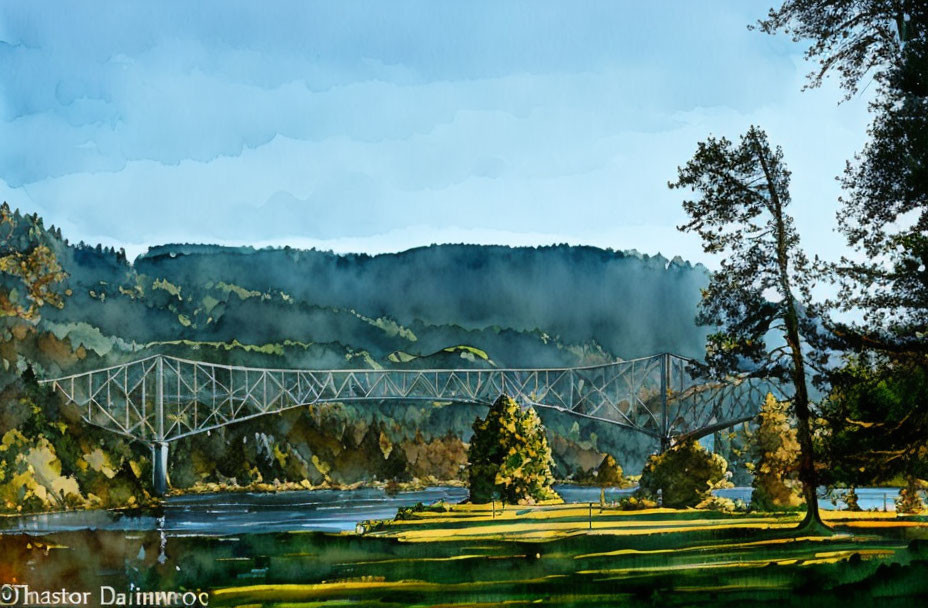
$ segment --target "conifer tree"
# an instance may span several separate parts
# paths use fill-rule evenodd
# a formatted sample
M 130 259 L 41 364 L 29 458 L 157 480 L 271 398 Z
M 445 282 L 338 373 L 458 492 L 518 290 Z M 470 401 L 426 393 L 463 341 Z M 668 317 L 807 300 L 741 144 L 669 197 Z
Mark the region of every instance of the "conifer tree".
M 612 455 L 607 454 L 597 469 L 596 474 L 596 481 L 601 490 L 600 497 L 600 504 L 605 505 L 605 489 L 608 487 L 616 487 L 624 485 L 625 481 L 622 469 Z
M 5 201 L 0 206 L 0 318 L 12 318 L 30 321 L 37 320 L 39 308 L 47 304 L 60 308 L 64 305 L 62 296 L 57 287 L 66 277 L 53 252 L 45 240 L 45 232 L 41 221 L 37 216 L 27 217 L 25 222 L 18 212 L 13 212 Z
M 792 388 L 791 402 L 795 417 L 800 448 L 799 475 L 808 512 L 800 527 L 823 527 L 818 510 L 807 371 L 809 338 L 817 337 L 814 324 L 803 314 L 811 309 L 810 294 L 812 276 L 808 260 L 800 247 L 799 236 L 788 213 L 790 173 L 783 160 L 782 149 L 771 149 L 765 133 L 754 125 L 736 143 L 712 137 L 698 144 L 697 152 L 689 162 L 678 170 L 678 179 L 669 186 L 694 192 L 699 196 L 682 204 L 690 219 L 680 230 L 697 233 L 702 239 L 704 252 L 720 256 L 720 269 L 712 274 L 708 288 L 704 290 L 697 321 L 718 329 L 707 338 L 706 361 L 710 372 L 722 378 L 736 372 L 780 381 Z M 774 332 L 783 344 L 767 346 L 769 333 Z
M 751 451 L 754 461 L 750 467 L 753 473 L 751 506 L 764 510 L 769 510 L 794 507 L 798 506 L 801 502 L 795 478 L 798 466 L 799 445 L 796 436 L 796 432 L 789 419 L 789 403 L 777 400 L 772 394 L 768 393 L 758 417 L 758 426 L 751 439 Z
M 473 426 L 474 433 L 468 452 L 468 480 L 471 502 L 486 503 L 497 497 L 508 503 L 535 502 L 555 498 L 556 494 L 551 488 L 554 480 L 551 471 L 553 459 L 543 426 L 534 409 L 528 407 L 524 412 L 513 399 L 503 394 L 495 402 L 484 419 L 477 419 Z

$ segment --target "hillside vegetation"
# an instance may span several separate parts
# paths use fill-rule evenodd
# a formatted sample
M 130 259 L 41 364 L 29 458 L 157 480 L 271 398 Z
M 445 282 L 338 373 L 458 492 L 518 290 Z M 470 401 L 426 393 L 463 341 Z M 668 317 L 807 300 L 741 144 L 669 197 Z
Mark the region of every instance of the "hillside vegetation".
M 534 367 L 588 365 L 668 351 L 699 357 L 706 333 L 693 322 L 701 289 L 707 282 L 707 270 L 675 258 L 563 245 L 535 248 L 493 246 L 441 245 L 382 255 L 341 255 L 313 250 L 232 248 L 204 245 L 168 245 L 152 248 L 133 262 L 113 249 L 69 243 L 56 228 L 46 230 L 38 217 L 17 215 L 55 254 L 65 272 L 63 308 L 45 307 L 38 324 L 8 321 L 3 356 L 10 374 L 32 366 L 39 377 L 55 377 L 161 353 L 221 363 L 292 368 Z M 375 481 L 427 482 L 461 480 L 473 420 L 486 409 L 473 406 L 382 403 L 308 407 L 184 440 L 172 446 L 171 481 L 176 488 L 211 482 L 239 485 L 285 481 L 338 485 Z M 636 472 L 654 447 L 648 438 L 554 412 L 542 412 L 555 460 L 555 475 L 561 479 L 587 475 L 599 465 L 607 452 L 615 455 L 626 470 Z M 1 417 L 0 435 L 16 428 L 14 421 Z M 144 469 L 145 449 L 134 456 Z

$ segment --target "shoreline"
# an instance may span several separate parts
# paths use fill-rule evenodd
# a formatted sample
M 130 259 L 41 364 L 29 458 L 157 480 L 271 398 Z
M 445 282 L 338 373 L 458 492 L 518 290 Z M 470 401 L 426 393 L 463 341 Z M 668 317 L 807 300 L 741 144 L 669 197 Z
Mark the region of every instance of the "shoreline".
M 388 482 L 374 481 L 358 482 L 351 484 L 322 483 L 314 486 L 305 480 L 301 482 L 280 482 L 274 483 L 258 482 L 246 485 L 215 483 L 199 483 L 188 488 L 170 490 L 162 499 L 151 497 L 150 501 L 129 506 L 74 508 L 21 512 L 0 511 L 0 521 L 18 518 L 69 513 L 92 512 L 105 512 L 131 514 L 148 512 L 160 509 L 168 499 L 189 496 L 199 496 L 211 494 L 243 494 L 247 493 L 266 494 L 281 494 L 290 492 L 321 491 L 350 491 L 362 489 L 375 489 L 384 490 L 388 495 L 420 491 L 438 487 L 466 488 L 466 483 L 460 480 L 441 480 L 433 479 L 417 479 L 392 485 Z M 571 488 L 599 488 L 594 484 L 568 480 L 564 481 L 555 481 L 555 486 L 567 486 Z M 857 489 L 876 491 L 885 490 L 887 494 L 899 487 L 873 487 Z M 636 486 L 609 487 L 606 491 L 628 491 Z M 895 507 L 890 497 L 887 506 L 893 512 Z M 819 498 L 825 499 L 824 495 Z
M 237 494 L 251 493 L 270 494 L 305 491 L 349 491 L 361 489 L 381 489 L 387 492 L 388 482 L 359 482 L 352 484 L 330 484 L 326 482 L 314 486 L 305 480 L 301 482 L 280 482 L 274 483 L 258 482 L 246 485 L 215 483 L 217 482 L 199 483 L 187 488 L 169 490 L 163 498 L 150 497 L 150 501 L 129 506 L 106 507 L 96 506 L 34 511 L 0 511 L 0 519 L 8 519 L 56 514 L 90 512 L 139 513 L 158 509 L 170 498 L 224 493 Z M 416 479 L 410 482 L 396 483 L 395 493 L 414 492 L 436 487 L 466 488 L 466 484 L 459 480 Z
M 348 491 L 362 489 L 381 489 L 386 491 L 390 487 L 389 492 L 412 492 L 434 487 L 450 487 L 463 488 L 467 485 L 461 480 L 416 479 L 412 481 L 397 483 L 391 487 L 390 482 L 368 481 L 357 482 L 352 484 L 325 483 L 314 485 L 305 480 L 300 482 L 278 482 L 274 483 L 258 482 L 245 485 L 231 485 L 213 482 L 196 484 L 190 487 L 179 490 L 170 490 L 164 498 L 179 496 L 198 495 L 217 493 L 260 493 L 271 494 L 302 491 Z
M 431 478 L 395 483 L 376 481 L 364 481 L 351 484 L 324 483 L 314 485 L 305 480 L 300 482 L 257 482 L 246 485 L 220 483 L 216 482 L 199 483 L 187 488 L 170 490 L 163 498 L 151 498 L 149 502 L 128 506 L 76 508 L 21 512 L 0 511 L 0 520 L 35 516 L 85 512 L 140 513 L 155 510 L 162 506 L 167 499 L 188 496 L 196 496 L 227 493 L 234 494 L 256 493 L 261 494 L 278 494 L 305 491 L 349 491 L 363 489 L 378 489 L 386 491 L 390 487 L 388 494 L 422 491 L 431 488 L 439 487 L 466 488 L 466 483 L 461 480 L 442 480 Z M 599 487 L 585 483 L 565 480 L 555 482 L 555 485 L 575 487 Z M 617 487 L 612 489 L 628 489 L 628 487 Z

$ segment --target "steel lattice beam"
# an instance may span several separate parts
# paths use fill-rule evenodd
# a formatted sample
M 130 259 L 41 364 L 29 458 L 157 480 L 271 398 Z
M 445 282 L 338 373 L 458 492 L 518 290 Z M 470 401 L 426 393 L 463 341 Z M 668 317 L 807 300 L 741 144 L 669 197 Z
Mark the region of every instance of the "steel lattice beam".
M 82 408 L 85 421 L 123 435 L 158 445 L 251 418 L 314 404 L 353 402 L 445 402 L 489 405 L 504 392 L 521 403 L 616 425 L 654 437 L 665 443 L 678 436 L 696 436 L 732 425 L 756 414 L 772 384 L 739 378 L 723 382 L 707 382 L 693 376 L 689 359 L 664 354 L 646 358 L 588 367 L 536 369 L 322 370 L 263 369 L 215 364 L 160 355 L 125 364 L 47 381 L 69 401 Z

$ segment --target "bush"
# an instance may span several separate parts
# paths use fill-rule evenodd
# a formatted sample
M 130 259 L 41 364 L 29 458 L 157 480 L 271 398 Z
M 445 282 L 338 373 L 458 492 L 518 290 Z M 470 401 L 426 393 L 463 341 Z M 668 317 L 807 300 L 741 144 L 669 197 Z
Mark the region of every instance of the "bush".
M 416 505 L 399 508 L 393 520 L 402 521 L 412 519 L 415 514 L 424 512 L 443 513 L 450 511 L 448 505 L 441 500 L 431 505 L 425 505 L 420 501 Z
M 919 494 L 918 484 L 914 477 L 908 477 L 906 486 L 900 489 L 899 495 L 895 502 L 897 512 L 908 514 L 919 513 L 923 511 L 925 506 Z
M 858 512 L 862 510 L 859 504 L 858 496 L 854 487 L 850 487 L 844 495 L 843 498 L 847 511 Z
M 618 501 L 618 509 L 629 511 L 655 508 L 658 506 L 656 502 L 644 497 L 629 496 L 623 498 Z
M 523 412 L 515 401 L 506 395 L 501 395 L 490 409 L 485 419 L 477 419 L 473 426 L 474 433 L 468 452 L 468 482 L 471 502 L 480 503 L 489 502 L 497 496 L 504 502 L 511 504 L 535 502 L 557 498 L 556 494 L 551 487 L 554 481 L 551 471 L 553 460 L 544 429 L 534 409 L 528 408 Z
M 710 496 L 712 490 L 732 485 L 727 481 L 727 462 L 721 456 L 709 452 L 694 440 L 687 440 L 660 454 L 650 456 L 642 473 L 639 483 L 639 493 L 653 500 L 657 497 L 660 490 L 662 506 L 674 508 L 694 507 Z
M 735 501 L 728 498 L 711 495 L 706 498 L 696 505 L 696 509 L 703 509 L 712 511 L 729 512 L 741 511 L 744 510 L 744 504 L 741 500 Z

